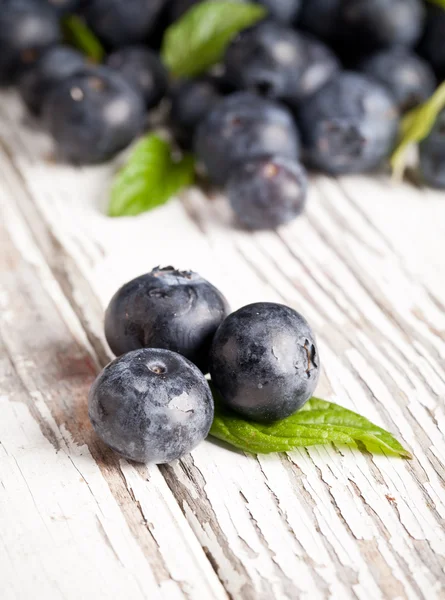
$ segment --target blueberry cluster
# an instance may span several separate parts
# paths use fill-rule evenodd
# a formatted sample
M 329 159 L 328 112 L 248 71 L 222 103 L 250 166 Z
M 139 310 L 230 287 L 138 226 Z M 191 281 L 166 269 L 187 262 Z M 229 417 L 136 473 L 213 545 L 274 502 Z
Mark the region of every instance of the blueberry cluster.
M 146 45 L 146 41 L 154 30 L 165 0 L 86 1 L 72 0 L 0 0 L 0 83 L 4 85 L 16 84 L 20 94 L 31 113 L 40 118 L 43 125 L 52 135 L 56 143 L 57 159 L 75 164 L 91 164 L 105 161 L 124 148 L 143 131 L 148 110 L 154 107 L 167 92 L 168 84 L 167 72 L 161 63 L 157 52 Z M 103 41 L 109 52 L 104 64 L 99 66 L 88 63 L 84 54 L 63 43 L 63 18 L 77 11 Z
M 221 64 L 199 77 L 178 81 L 170 78 L 158 54 L 165 29 L 201 0 L 0 0 L 0 85 L 16 84 L 29 110 L 41 120 L 56 142 L 57 158 L 77 164 L 99 163 L 117 154 L 145 129 L 148 112 L 166 96 L 169 101 L 169 124 L 180 148 L 193 149 L 211 182 L 225 190 L 239 222 L 251 229 L 273 228 L 296 217 L 304 208 L 307 189 L 306 167 L 335 175 L 375 170 L 386 160 L 394 147 L 401 114 L 426 100 L 445 76 L 445 9 L 422 0 L 258 0 L 268 11 L 266 19 L 237 35 L 228 47 Z M 93 65 L 75 48 L 63 44 L 61 21 L 72 13 L 81 18 L 101 42 L 107 53 L 104 64 Z M 420 146 L 420 167 L 426 183 L 445 188 L 445 135 L 442 116 L 428 139 Z
M 318 382 L 320 364 L 317 346 L 311 328 L 302 316 L 287 306 L 265 302 L 248 305 L 230 314 L 226 299 L 215 287 L 194 272 L 167 268 L 158 268 L 125 284 L 112 298 L 105 315 L 105 334 L 111 349 L 118 357 L 104 368 L 93 384 L 89 397 L 89 416 L 96 433 L 110 447 L 128 459 L 143 462 L 165 463 L 180 457 L 189 452 L 208 435 L 214 415 L 213 396 L 204 374 L 210 372 L 212 381 L 224 404 L 249 419 L 264 423 L 280 420 L 296 412 L 312 395 Z

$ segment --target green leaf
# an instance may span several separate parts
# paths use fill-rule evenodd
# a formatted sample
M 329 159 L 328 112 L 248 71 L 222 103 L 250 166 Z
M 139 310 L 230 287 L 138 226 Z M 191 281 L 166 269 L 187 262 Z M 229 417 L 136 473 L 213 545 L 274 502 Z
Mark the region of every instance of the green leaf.
M 156 135 L 148 135 L 140 140 L 134 148 L 125 166 L 118 172 L 112 185 L 111 198 L 108 210 L 109 216 L 127 216 L 136 215 L 164 204 L 181 189 L 192 184 L 194 180 L 194 158 L 190 155 L 185 155 L 179 162 L 173 159 L 170 144 Z
M 340 406 L 314 397 L 309 400 L 300 411 L 281 421 L 267 425 L 245 420 L 227 408 L 223 407 L 216 391 L 212 387 L 215 398 L 215 417 L 210 431 L 211 435 L 249 453 L 262 454 L 290 451 L 296 448 L 329 443 L 352 445 L 363 444 L 371 452 L 389 454 L 411 459 L 411 454 L 388 432 L 372 423 L 364 417 Z
M 408 112 L 402 120 L 401 124 L 400 139 L 398 144 L 391 158 L 391 164 L 395 178 L 399 179 L 403 176 L 406 166 L 406 155 L 409 148 L 426 138 L 430 133 L 439 114 L 445 107 L 445 81 L 436 90 L 434 94 L 423 104 Z
M 105 51 L 99 40 L 80 17 L 76 15 L 69 15 L 62 20 L 62 24 L 64 35 L 67 41 L 81 51 L 92 61 L 98 63 L 102 62 L 105 55 Z
M 232 39 L 242 30 L 254 24 L 265 17 L 267 13 L 263 7 L 256 4 L 242 3 L 231 1 L 208 0 L 194 5 L 176 22 L 169 27 L 165 32 L 161 50 L 161 57 L 164 63 L 173 75 L 184 77 L 192 77 L 200 74 L 221 60 L 226 48 Z

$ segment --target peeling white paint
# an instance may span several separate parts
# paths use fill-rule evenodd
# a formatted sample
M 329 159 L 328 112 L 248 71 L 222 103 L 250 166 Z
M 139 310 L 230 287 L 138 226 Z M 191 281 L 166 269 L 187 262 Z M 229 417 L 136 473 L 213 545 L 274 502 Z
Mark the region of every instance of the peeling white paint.
M 393 189 L 383 178 L 316 178 L 311 187 L 307 216 L 274 233 L 247 234 L 232 227 L 231 216 L 222 197 L 209 201 L 196 189 L 150 214 L 134 219 L 106 219 L 100 209 L 112 167 L 75 170 L 38 161 L 47 142 L 16 123 L 16 102 L 6 98 L 0 109 L 0 132 L 29 191 L 0 149 L 0 198 L 4 204 L 14 197 L 16 204 L 6 208 L 8 230 L 24 261 L 34 269 L 78 343 L 89 349 L 85 336 L 48 264 L 51 260 L 73 285 L 72 302 L 98 340 L 102 335 L 102 321 L 90 308 L 84 285 L 105 305 L 120 284 L 160 263 L 194 269 L 223 289 L 234 307 L 260 300 L 287 302 L 303 313 L 317 331 L 324 371 L 318 394 L 343 404 L 394 432 L 413 451 L 413 462 L 330 447 L 294 451 L 287 457 L 269 456 L 253 458 L 206 441 L 183 464 L 173 463 L 166 482 L 160 471 L 120 463 L 125 483 L 141 511 L 141 528 L 149 524 L 166 576 L 160 583 L 149 571 L 149 562 L 136 542 L 102 473 L 85 448 L 74 445 L 67 428 L 59 428 L 43 394 L 33 390 L 36 411 L 62 447 L 57 454 L 24 405 L 3 401 L 9 408 L 7 428 L 14 432 L 14 441 L 0 447 L 1 482 L 6 478 L 15 506 L 0 514 L 0 527 L 11 537 L 10 523 L 17 511 L 21 534 L 11 549 L 0 538 L 0 569 L 6 571 L 4 593 L 12 599 L 17 591 L 17 572 L 24 590 L 37 589 L 42 597 L 56 597 L 61 588 L 69 597 L 68 583 L 86 589 L 84 579 L 65 572 L 68 556 L 78 573 L 87 574 L 98 597 L 111 590 L 122 590 L 127 581 L 136 598 L 159 592 L 162 598 L 224 598 L 223 586 L 235 599 L 279 599 L 441 600 L 445 592 L 444 476 L 445 454 L 445 315 L 440 308 L 445 281 L 443 254 L 445 207 L 442 194 L 402 185 Z M 8 307 L 14 300 L 3 293 L 1 317 L 11 325 L 16 316 Z M 32 503 L 25 483 L 38 487 L 47 482 L 37 494 L 39 511 Z M 49 232 L 60 243 L 61 256 L 46 247 Z M 29 236 L 30 227 L 48 261 L 42 260 Z M 21 479 L 10 453 L 22 462 L 26 480 Z M 21 366 L 32 370 L 32 356 L 20 356 Z M 103 561 L 96 571 L 90 554 L 97 551 Z M 36 210 L 36 218 L 29 219 L 29 209 Z
M 116 502 L 86 448 L 77 448 L 75 458 L 64 451 L 56 452 L 49 441 L 43 436 L 38 425 L 24 404 L 1 400 L 0 438 L 5 454 L 0 457 L 0 525 L 3 555 L 9 559 L 0 561 L 1 582 L 15 592 L 15 598 L 63 598 L 95 597 L 99 598 L 124 597 L 141 598 L 159 596 L 157 585 L 142 553 L 129 531 Z

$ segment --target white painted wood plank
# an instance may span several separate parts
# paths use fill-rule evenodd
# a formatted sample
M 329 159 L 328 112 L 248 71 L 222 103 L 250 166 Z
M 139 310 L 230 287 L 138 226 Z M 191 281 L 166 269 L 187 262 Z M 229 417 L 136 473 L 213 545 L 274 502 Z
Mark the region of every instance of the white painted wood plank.
M 0 558 L 1 598 L 132 598 L 186 599 L 190 597 L 223 599 L 227 597 L 212 568 L 157 467 L 138 468 L 108 452 L 96 439 L 87 419 L 86 395 L 96 371 L 95 363 L 85 349 L 85 335 L 30 237 L 1 188 L 0 194 L 1 215 L 10 230 L 0 229 L 0 266 L 2 286 L 0 297 L 0 379 L 2 383 L 0 401 Z
M 190 456 L 160 470 L 196 536 L 213 563 L 221 581 L 233 598 L 361 598 L 428 598 L 444 598 L 445 536 L 444 454 L 445 318 L 441 296 L 445 279 L 443 260 L 444 195 L 403 186 L 393 190 L 384 178 L 344 178 L 338 181 L 318 176 L 313 182 L 307 216 L 276 233 L 247 234 L 233 227 L 223 199 L 207 200 L 196 190 L 150 214 L 133 219 L 108 219 L 101 213 L 113 166 L 78 170 L 43 163 L 47 140 L 20 125 L 20 106 L 8 97 L 0 108 L 0 131 L 4 146 L 0 155 L 0 180 L 5 193 L 13 197 L 59 283 L 82 322 L 85 332 L 101 361 L 108 355 L 102 339 L 101 310 L 119 284 L 157 265 L 170 263 L 199 271 L 225 291 L 234 307 L 256 300 L 277 300 L 291 304 L 306 315 L 318 333 L 325 374 L 318 393 L 353 408 L 396 433 L 416 454 L 412 463 L 331 447 L 302 450 L 288 455 L 252 458 L 207 441 Z M 141 467 L 126 475 L 144 513 L 151 501 Z

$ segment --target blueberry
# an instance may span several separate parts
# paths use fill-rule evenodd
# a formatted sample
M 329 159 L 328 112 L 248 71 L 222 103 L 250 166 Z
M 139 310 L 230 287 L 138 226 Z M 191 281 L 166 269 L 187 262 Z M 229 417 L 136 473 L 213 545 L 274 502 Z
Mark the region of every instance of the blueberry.
M 192 6 L 201 2 L 201 0 L 171 0 L 169 11 L 169 14 L 171 22 L 174 22 L 181 18 Z
M 342 0 L 340 4 L 340 25 L 339 32 L 341 36 L 346 38 L 352 47 L 357 47 L 369 49 L 376 49 L 399 45 L 411 47 L 418 41 L 422 32 L 425 16 L 425 9 L 421 0 Z
M 307 185 L 307 177 L 304 168 L 296 161 L 280 157 L 261 157 L 248 160 L 242 163 L 233 171 L 226 187 L 226 193 L 239 222 L 249 229 L 273 229 L 290 221 L 302 212 L 306 201 Z
M 192 144 L 193 138 L 196 128 L 206 115 L 216 104 L 221 99 L 222 95 L 218 85 L 214 78 L 207 76 L 192 80 L 187 80 L 177 83 L 172 89 L 170 94 L 171 102 L 171 124 L 177 140 L 183 147 L 189 148 Z
M 361 65 L 361 71 L 377 80 L 389 90 L 395 99 L 400 111 L 404 112 L 427 100 L 434 91 L 436 86 L 436 80 L 433 72 L 429 64 L 411 51 L 401 47 L 381 51 L 370 56 Z
M 111 349 L 117 356 L 141 347 L 164 348 L 180 353 L 197 365 L 202 371 L 207 372 L 209 351 L 215 331 L 228 313 L 228 304 L 224 297 L 215 287 L 192 271 L 179 271 L 170 267 L 158 268 L 129 282 L 119 289 L 111 300 L 105 315 L 105 335 Z
M 328 173 L 336 174 L 362 172 L 374 169 L 391 153 L 398 131 L 398 112 L 395 102 L 389 92 L 372 79 L 362 75 L 350 72 L 344 72 L 332 80 L 301 105 L 299 113 L 299 121 L 306 157 L 310 164 Z
M 425 15 L 425 10 L 421 0 L 306 0 L 303 5 L 299 20 L 299 26 L 335 46 L 346 61 L 351 63 L 351 56 L 355 57 L 358 52 L 370 51 L 397 45 L 412 47 L 418 40 L 422 31 Z
M 298 160 L 299 152 L 299 136 L 291 113 L 284 107 L 274 102 L 257 96 L 249 92 L 238 92 L 223 98 L 206 116 L 197 129 L 194 146 L 198 159 L 203 163 L 211 180 L 218 185 L 225 184 L 233 167 L 239 164 L 241 160 L 269 154 L 278 155 Z
M 215 336 L 211 353 L 211 378 L 226 405 L 246 417 L 261 422 L 270 422 L 282 419 L 296 412 L 312 395 L 319 379 L 320 363 L 316 343 L 310 327 L 301 315 L 289 307 L 273 303 L 262 302 L 246 306 L 228 316 L 219 328 Z
M 419 149 L 420 169 L 421 173 L 426 184 L 436 188 L 441 188 L 445 189 L 445 109 L 440 114 L 431 132 L 427 138 L 421 142 Z
M 105 161 L 127 146 L 143 128 L 145 117 L 145 109 L 142 97 L 116 73 L 107 67 L 100 67 L 87 69 L 67 78 L 52 89 L 45 100 L 43 108 L 44 122 L 55 140 L 58 157 L 76 164 L 91 164 Z
M 167 463 L 187 454 L 206 438 L 212 424 L 214 409 L 213 400 L 207 381 L 197 367 L 181 355 L 164 349 L 145 348 L 130 352 L 116 359 L 105 367 L 93 384 L 89 394 L 89 417 L 98 436 L 110 447 L 126 458 L 138 462 Z
M 444 47 L 445 33 L 445 11 L 442 7 L 436 6 L 432 6 L 428 8 L 425 32 L 419 48 L 420 53 L 428 60 L 435 70 L 440 80 L 445 79 L 445 51 Z
M 117 50 L 108 56 L 107 63 L 108 66 L 118 71 L 123 78 L 131 85 L 135 87 L 143 95 L 147 109 L 150 109 L 157 105 L 166 93 L 168 84 L 167 73 L 157 54 L 153 51 L 143 46 L 128 46 Z
M 155 30 L 161 14 L 166 4 L 166 0 L 88 0 L 84 5 L 83 13 L 91 29 L 106 43 L 112 47 L 118 47 L 147 41 L 148 36 Z
M 302 0 L 258 0 L 258 3 L 263 5 L 268 11 L 268 15 L 273 19 L 281 23 L 290 24 L 294 22 L 301 8 Z
M 43 2 L 32 0 L 2 0 L 0 7 L 0 84 L 6 84 L 13 83 L 21 73 L 34 64 L 47 48 L 59 42 L 60 32 L 57 15 L 51 7 Z
M 241 32 L 230 45 L 225 55 L 225 65 L 228 79 L 236 87 L 253 91 L 275 100 L 282 100 L 294 106 L 321 87 L 339 70 L 339 62 L 330 50 L 320 42 L 305 34 L 271 21 L 266 21 L 254 27 Z
M 60 82 L 79 71 L 84 69 L 86 64 L 84 56 L 76 50 L 67 46 L 57 45 L 48 49 L 38 61 L 35 66 L 27 70 L 20 78 L 18 82 L 19 91 L 25 103 L 31 112 L 36 115 L 40 113 L 43 105 L 44 99 L 51 89 Z
M 342 0 L 304 0 L 299 16 L 298 22 L 298 26 L 314 34 L 319 38 L 332 43 L 337 39 L 340 22 L 340 9 Z
M 61 16 L 68 14 L 74 13 L 79 7 L 81 3 L 81 0 L 44 0 Z

